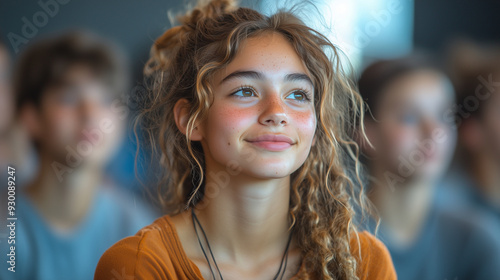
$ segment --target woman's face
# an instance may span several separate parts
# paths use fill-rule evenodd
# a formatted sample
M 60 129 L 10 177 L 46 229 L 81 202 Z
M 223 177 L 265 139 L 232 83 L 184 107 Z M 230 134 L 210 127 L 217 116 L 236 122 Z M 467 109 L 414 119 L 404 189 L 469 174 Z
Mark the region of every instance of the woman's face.
M 214 98 L 207 117 L 201 125 L 202 142 L 207 168 L 213 170 L 221 170 L 229 168 L 245 175 L 257 178 L 281 178 L 289 175 L 300 167 L 308 156 L 314 137 L 316 125 L 316 119 L 314 105 L 313 86 L 307 69 L 288 41 L 279 33 L 266 33 L 255 37 L 247 38 L 240 47 L 234 59 L 227 67 L 216 74 L 213 80 Z
M 447 167 L 454 149 L 456 140 L 456 133 L 452 128 L 452 124 L 444 120 L 444 112 L 452 106 L 454 101 L 452 89 L 446 78 L 439 73 L 428 70 L 422 70 L 399 77 L 383 89 L 376 109 L 378 122 L 370 122 L 371 138 L 377 150 L 376 155 L 377 164 L 384 167 L 384 172 L 391 172 L 404 180 L 415 177 L 432 179 L 441 175 Z

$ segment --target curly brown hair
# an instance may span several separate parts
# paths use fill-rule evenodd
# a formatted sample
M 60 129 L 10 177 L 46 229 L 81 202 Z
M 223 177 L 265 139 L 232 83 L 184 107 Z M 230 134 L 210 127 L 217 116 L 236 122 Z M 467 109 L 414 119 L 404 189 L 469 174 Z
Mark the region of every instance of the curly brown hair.
M 145 67 L 145 73 L 150 82 L 150 90 L 140 98 L 142 107 L 135 124 L 136 129 L 140 126 L 154 154 L 159 156 L 163 171 L 158 187 L 158 197 L 166 212 L 173 215 L 182 212 L 188 207 L 195 207 L 203 196 L 205 167 L 203 150 L 199 142 L 189 140 L 196 122 L 204 119 L 211 105 L 212 89 L 210 81 L 217 71 L 224 68 L 234 59 L 239 47 L 245 39 L 267 32 L 274 32 L 284 35 L 311 73 L 316 97 L 314 103 L 318 124 L 315 134 L 316 140 L 304 164 L 291 175 L 290 219 L 295 228 L 306 271 L 301 279 L 357 279 L 357 263 L 360 259 L 351 254 L 349 241 L 353 236 L 357 239 L 356 212 L 365 212 L 370 206 L 363 193 L 360 175 L 360 164 L 358 160 L 358 148 L 351 135 L 360 127 L 364 138 L 363 122 L 364 104 L 340 63 L 340 52 L 325 36 L 307 26 L 290 10 L 281 10 L 270 16 L 266 16 L 252 9 L 239 7 L 230 0 L 201 1 L 193 10 L 178 18 L 180 25 L 170 28 L 156 40 L 151 50 L 151 56 Z M 186 134 L 181 133 L 176 125 L 173 112 L 174 106 L 181 97 L 189 101 L 190 111 Z

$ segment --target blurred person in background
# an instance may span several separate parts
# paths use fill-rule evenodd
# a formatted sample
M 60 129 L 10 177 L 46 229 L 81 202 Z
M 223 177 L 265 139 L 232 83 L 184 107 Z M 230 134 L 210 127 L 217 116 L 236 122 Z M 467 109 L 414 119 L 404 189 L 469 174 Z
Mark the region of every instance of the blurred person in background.
M 368 195 L 378 211 L 381 219 L 378 231 L 379 237 L 387 246 L 391 254 L 399 279 L 500 279 L 500 241 L 499 228 L 492 227 L 478 215 L 471 211 L 457 212 L 448 210 L 439 203 L 438 186 L 451 160 L 456 141 L 456 133 L 452 127 L 453 123 L 445 120 L 443 113 L 454 104 L 454 93 L 451 83 L 445 74 L 426 57 L 414 55 L 402 58 L 377 62 L 369 66 L 362 74 L 359 80 L 359 91 L 371 110 L 364 122 L 368 138 L 373 146 L 366 143 L 362 143 L 370 178 Z M 372 222 L 367 225 L 374 231 L 376 225 Z
M 485 47 L 471 42 L 457 42 L 451 50 L 450 63 L 453 81 L 457 91 L 457 106 L 454 111 L 449 113 L 449 117 L 455 120 L 459 138 L 458 147 L 454 166 L 447 179 L 449 193 L 448 198 L 456 207 L 462 207 L 463 202 L 485 212 L 493 216 L 497 223 L 500 224 L 500 46 Z
M 13 104 L 13 99 L 10 87 L 10 58 L 6 47 L 2 41 L 0 41 L 0 170 L 2 171 L 0 174 L 0 179 L 3 185 L 1 189 L 2 193 L 0 204 L 2 211 L 0 211 L 0 220 L 5 221 L 7 217 L 7 199 L 8 185 L 7 180 L 9 176 L 7 172 L 11 157 L 9 149 L 10 138 L 8 138 L 13 114 L 12 110 Z M 6 247 L 2 244 L 7 241 L 8 233 L 7 227 L 3 226 L 0 229 L 0 245 L 2 249 Z M 3 255 L 4 251 L 1 252 Z
M 27 181 L 33 173 L 36 165 L 36 159 L 33 155 L 33 151 L 30 147 L 29 140 L 25 132 L 14 119 L 14 99 L 12 91 L 11 70 L 11 59 L 6 45 L 0 41 L 0 169 L 2 172 L 0 175 L 2 182 L 7 182 L 7 173 L 2 170 L 7 170 L 8 166 L 23 169 L 23 174 L 17 174 L 16 179 L 16 184 L 21 184 Z M 0 205 L 6 202 L 2 201 Z
M 2 171 L 7 164 L 6 162 L 8 151 L 7 145 L 8 131 L 11 126 L 13 118 L 13 105 L 14 103 L 11 91 L 10 76 L 10 58 L 6 46 L 0 41 L 0 115 L 0 155 Z
M 103 169 L 105 164 L 112 155 L 122 138 L 124 130 L 123 103 L 118 102 L 124 92 L 126 73 L 122 59 L 116 54 L 118 50 L 94 35 L 82 32 L 71 32 L 41 40 L 27 48 L 17 66 L 14 87 L 17 115 L 27 130 L 36 150 L 39 161 L 37 172 L 33 180 L 16 195 L 16 253 L 15 274 L 3 268 L 0 273 L 1 279 L 92 279 L 97 262 L 105 250 L 123 237 L 135 234 L 137 230 L 152 222 L 154 218 L 151 212 L 132 197 L 107 182 Z
M 2 192 L 0 203 L 0 220 L 7 221 L 8 213 L 8 206 L 12 206 L 12 203 L 9 204 L 9 195 L 14 193 L 25 182 L 32 176 L 36 164 L 36 160 L 33 155 L 33 151 L 30 147 L 29 140 L 24 130 L 16 122 L 14 116 L 14 99 L 12 91 L 11 70 L 11 61 L 7 46 L 4 42 L 0 41 L 0 171 L 0 180 L 3 184 L 0 188 Z M 11 246 L 7 243 L 10 232 L 9 227 L 3 226 L 0 229 L 0 248 L 5 250 L 1 250 L 2 256 L 8 253 L 6 248 Z M 17 168 L 24 170 L 22 173 L 14 173 Z

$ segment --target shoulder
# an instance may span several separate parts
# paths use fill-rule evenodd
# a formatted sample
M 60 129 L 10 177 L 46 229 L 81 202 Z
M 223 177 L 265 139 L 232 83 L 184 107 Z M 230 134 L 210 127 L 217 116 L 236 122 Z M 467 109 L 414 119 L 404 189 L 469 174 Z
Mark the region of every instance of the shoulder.
M 182 272 L 186 266 L 186 262 L 180 259 L 178 243 L 176 236 L 167 216 L 164 216 L 154 221 L 153 223 L 143 228 L 135 235 L 122 239 L 111 247 L 101 256 L 95 272 L 94 280 L 125 279 L 185 279 L 179 276 L 179 271 Z
M 488 277 L 491 275 L 500 275 L 500 238 L 500 225 L 496 219 L 489 214 L 478 209 L 472 208 L 465 208 L 451 211 L 447 209 L 442 214 L 439 221 L 439 235 L 444 237 L 442 239 L 448 248 L 453 248 L 456 252 L 457 257 L 463 265 L 463 269 L 468 270 L 469 275 L 476 275 L 476 278 L 482 278 L 478 275 L 484 275 Z
M 359 279 L 397 279 L 397 278 L 392 259 L 388 250 L 384 244 L 372 234 L 366 231 L 362 231 L 355 235 L 351 239 L 351 252 L 358 262 L 358 271 Z
M 484 251 L 492 248 L 499 252 L 500 240 L 500 235 L 497 234 L 500 232 L 500 223 L 491 214 L 476 208 L 469 207 L 465 207 L 462 209 L 454 209 L 444 208 L 439 211 L 438 222 L 437 221 L 439 234 L 449 237 L 454 237 L 447 240 L 451 242 L 461 243 L 454 246 L 464 246 L 473 243 L 474 247 L 483 246 L 480 250 Z
M 121 227 L 127 229 L 132 230 L 134 234 L 139 229 L 152 223 L 158 215 L 153 210 L 145 204 L 143 200 L 135 196 L 129 191 L 120 189 L 117 187 L 105 185 L 100 188 L 96 197 L 95 208 L 99 210 L 99 216 L 105 215 L 108 219 L 106 220 L 112 220 Z

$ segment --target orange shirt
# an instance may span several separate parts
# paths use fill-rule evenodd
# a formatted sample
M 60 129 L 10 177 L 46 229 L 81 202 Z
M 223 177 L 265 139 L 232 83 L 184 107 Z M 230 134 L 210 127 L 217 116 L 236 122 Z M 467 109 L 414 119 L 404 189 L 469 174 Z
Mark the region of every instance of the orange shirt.
M 128 237 L 119 241 L 104 253 L 99 262 L 95 273 L 94 280 L 109 280 L 118 279 L 129 280 L 157 279 L 202 280 L 203 278 L 197 266 L 189 260 L 183 249 L 175 227 L 169 216 L 165 215 L 142 229 L 134 236 Z M 391 258 L 385 245 L 368 232 L 364 231 L 359 233 L 362 261 L 358 263 L 360 280 L 365 279 L 375 279 L 380 280 L 391 279 L 397 279 Z M 352 254 L 358 257 L 357 240 L 351 240 Z M 301 271 L 305 266 L 301 266 Z

